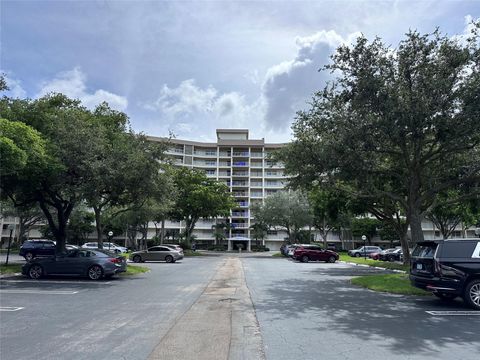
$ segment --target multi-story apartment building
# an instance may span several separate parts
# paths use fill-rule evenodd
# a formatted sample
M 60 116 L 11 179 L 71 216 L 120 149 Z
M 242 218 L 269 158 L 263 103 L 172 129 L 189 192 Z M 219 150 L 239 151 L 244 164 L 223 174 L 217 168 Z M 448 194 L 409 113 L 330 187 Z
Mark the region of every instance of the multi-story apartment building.
M 253 204 L 263 201 L 265 197 L 283 189 L 285 185 L 285 177 L 282 165 L 271 161 L 267 159 L 268 154 L 284 144 L 267 144 L 263 139 L 249 139 L 249 131 L 245 129 L 216 129 L 217 141 L 213 143 L 208 143 L 176 139 L 170 139 L 171 146 L 167 153 L 172 157 L 175 164 L 204 171 L 209 177 L 227 185 L 236 201 L 237 205 L 231 212 L 229 219 L 203 219 L 197 223 L 194 233 L 198 241 L 214 243 L 212 226 L 219 222 L 227 221 L 230 225 L 229 236 L 229 249 L 235 249 L 241 244 L 247 251 L 251 244 L 251 226 L 255 221 L 250 209 Z M 269 231 L 263 242 L 264 245 L 273 249 L 279 248 L 286 235 L 284 231 Z M 184 223 L 167 221 L 166 228 L 182 230 Z M 149 137 L 151 141 L 165 141 L 161 138 Z

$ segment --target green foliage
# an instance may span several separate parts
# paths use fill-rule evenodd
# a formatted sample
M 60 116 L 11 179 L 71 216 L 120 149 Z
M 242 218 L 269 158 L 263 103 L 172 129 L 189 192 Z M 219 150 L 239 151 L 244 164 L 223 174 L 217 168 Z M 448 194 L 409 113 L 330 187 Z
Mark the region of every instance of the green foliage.
M 369 218 L 354 218 L 351 222 L 351 229 L 353 236 L 360 237 L 364 235 L 368 238 L 367 239 L 368 243 L 370 243 L 372 238 L 377 234 L 377 229 L 381 223 L 377 219 Z
M 292 175 L 292 185 L 307 188 L 327 182 L 335 184 L 340 181 L 349 185 L 356 197 L 368 199 L 371 205 L 390 203 L 380 212 L 392 222 L 398 221 L 399 208 L 410 226 L 413 242 L 424 240 L 420 223 L 425 213 L 434 204 L 439 192 L 459 185 L 478 182 L 480 175 L 480 103 L 479 99 L 480 77 L 480 44 L 478 31 L 473 33 L 469 42 L 465 45 L 437 32 L 425 35 L 410 31 L 394 52 L 378 38 L 370 42 L 362 36 L 352 46 L 342 45 L 332 57 L 332 63 L 325 67 L 337 76 L 335 81 L 314 95 L 309 110 L 298 113 L 293 129 L 296 140 L 281 150 L 277 158 L 285 163 L 287 173 Z M 402 234 L 402 246 L 408 260 L 406 237 Z M 405 229 L 398 225 L 399 234 Z
M 397 294 L 412 295 L 421 295 L 426 296 L 431 295 L 431 293 L 412 286 L 411 285 L 407 275 L 403 274 L 383 274 L 381 275 L 371 275 L 356 277 L 351 280 L 352 284 L 360 286 L 377 291 Z
M 85 207 L 79 206 L 73 210 L 68 223 L 67 233 L 68 243 L 73 244 L 77 244 L 81 245 L 88 240 L 88 235 L 95 230 L 94 222 L 95 218 L 94 214 L 90 211 L 88 211 Z
M 177 193 L 174 206 L 171 212 L 172 218 L 185 221 L 186 225 L 185 232 L 185 241 L 190 242 L 191 234 L 197 221 L 201 218 L 224 217 L 228 216 L 231 209 L 235 206 L 235 202 L 229 191 L 227 186 L 210 179 L 203 172 L 186 168 L 178 168 L 172 170 L 173 174 L 173 180 Z
M 270 227 L 274 227 L 284 229 L 287 233 L 290 241 L 295 241 L 298 233 L 303 227 L 311 224 L 312 219 L 308 199 L 299 191 L 280 191 L 266 198 L 263 205 L 253 206 L 251 210 L 255 217 L 256 221 L 265 224 Z

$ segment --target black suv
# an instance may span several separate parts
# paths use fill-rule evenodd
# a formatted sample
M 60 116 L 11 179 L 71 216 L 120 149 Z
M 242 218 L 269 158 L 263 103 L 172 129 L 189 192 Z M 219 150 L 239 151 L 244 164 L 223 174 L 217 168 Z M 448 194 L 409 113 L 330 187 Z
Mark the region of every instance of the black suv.
M 28 261 L 29 261 L 36 257 L 41 256 L 51 256 L 55 254 L 55 242 L 48 240 L 38 239 L 40 240 L 28 240 L 24 242 L 20 248 L 19 255 L 24 257 Z
M 461 296 L 468 305 L 476 310 L 480 310 L 480 239 L 461 239 L 457 240 L 446 240 L 422 242 L 417 244 L 412 253 L 411 261 L 410 278 L 411 284 L 416 287 L 433 292 L 433 294 L 442 299 L 452 299 Z

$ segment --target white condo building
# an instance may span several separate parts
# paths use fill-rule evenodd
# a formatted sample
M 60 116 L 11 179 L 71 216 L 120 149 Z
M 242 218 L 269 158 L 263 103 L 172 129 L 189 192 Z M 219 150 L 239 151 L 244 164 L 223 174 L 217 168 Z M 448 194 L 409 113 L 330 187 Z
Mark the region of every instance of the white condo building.
M 232 210 L 228 221 L 231 227 L 229 231 L 229 246 L 232 250 L 242 243 L 244 249 L 248 249 L 250 243 L 247 239 L 251 238 L 251 231 L 250 226 L 255 223 L 250 209 L 253 204 L 258 202 L 262 203 L 265 197 L 285 188 L 285 177 L 282 165 L 268 160 L 266 155 L 284 145 L 265 143 L 264 139 L 249 139 L 249 131 L 245 129 L 216 129 L 217 141 L 213 143 L 208 143 L 176 139 L 170 139 L 171 146 L 167 153 L 172 157 L 175 164 L 191 168 L 203 170 L 209 177 L 227 185 L 238 205 Z M 202 219 L 197 222 L 194 232 L 197 242 L 213 244 L 215 239 L 213 235 L 212 226 L 218 222 L 225 222 L 226 219 Z M 278 249 L 286 236 L 285 231 L 269 231 L 262 244 L 272 249 Z M 183 229 L 184 223 L 169 221 L 165 224 L 167 229 Z M 165 141 L 165 138 L 148 137 L 152 141 Z

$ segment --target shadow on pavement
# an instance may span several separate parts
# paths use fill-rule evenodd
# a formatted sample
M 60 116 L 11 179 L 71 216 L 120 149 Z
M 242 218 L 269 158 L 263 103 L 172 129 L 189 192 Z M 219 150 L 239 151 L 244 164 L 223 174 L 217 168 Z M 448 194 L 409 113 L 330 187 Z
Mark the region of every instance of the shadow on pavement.
M 354 286 L 347 280 L 353 276 L 376 273 L 382 273 L 382 271 L 375 272 L 367 268 L 331 268 L 313 269 L 304 273 L 323 275 L 320 281 L 308 279 L 282 279 L 268 289 L 268 300 L 256 303 L 257 310 L 268 313 L 273 319 L 297 319 L 302 316 L 314 317 L 319 319 L 317 327 L 312 331 L 336 331 L 348 336 L 355 337 L 356 341 L 383 338 L 390 349 L 396 353 L 406 355 L 437 352 L 450 343 L 457 345 L 480 343 L 480 319 L 464 317 L 432 317 L 424 311 L 429 310 L 468 310 L 460 299 L 447 304 L 431 296 L 408 296 L 379 293 Z

